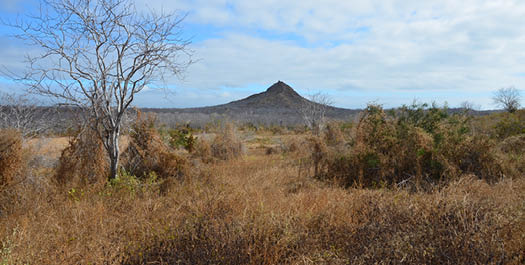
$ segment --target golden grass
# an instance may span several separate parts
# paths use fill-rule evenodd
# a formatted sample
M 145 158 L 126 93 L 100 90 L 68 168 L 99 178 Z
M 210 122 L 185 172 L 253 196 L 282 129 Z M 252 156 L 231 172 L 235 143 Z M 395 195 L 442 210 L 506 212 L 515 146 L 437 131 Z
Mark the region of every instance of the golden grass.
M 441 263 L 458 264 L 519 264 L 524 261 L 525 237 L 525 178 L 503 180 L 493 185 L 472 177 L 464 177 L 438 190 L 412 193 L 404 190 L 389 190 L 345 189 L 314 180 L 310 175 L 301 173 L 296 162 L 285 154 L 267 155 L 252 152 L 244 158 L 203 165 L 193 176 L 170 183 L 168 188 L 156 183 L 125 183 L 104 187 L 87 186 L 79 190 L 60 191 L 49 188 L 44 192 L 31 185 L 21 184 L 9 191 L 20 196 L 0 195 L 0 263 L 11 264 L 361 264 L 386 263 L 431 264 Z
M 399 127 L 380 112 L 370 123 L 360 123 L 349 132 L 339 124 L 331 123 L 322 138 L 302 133 L 279 132 L 279 128 L 255 133 L 249 130 L 242 133 L 227 125 L 213 135 L 199 135 L 195 153 L 171 148 L 156 130 L 153 122 L 138 124 L 131 135 L 123 140 L 122 150 L 135 159 L 141 170 L 123 172 L 117 179 L 103 185 L 85 183 L 58 186 L 49 181 L 60 169 L 41 159 L 56 160 L 70 139 L 58 138 L 31 140 L 25 149 L 30 148 L 37 159 L 24 157 L 31 168 L 27 176 L 18 171 L 16 177 L 22 180 L 0 191 L 0 264 L 411 264 L 525 264 L 525 181 L 522 150 L 523 135 L 512 136 L 503 141 L 468 135 L 446 135 L 458 130 L 447 128 L 445 123 L 426 123 L 446 137 L 441 147 L 433 143 L 429 133 L 418 127 Z M 446 156 L 443 161 L 460 165 L 461 172 L 450 171 L 452 177 L 437 183 L 397 185 L 398 180 L 404 179 L 403 171 L 423 176 L 423 158 L 437 147 L 442 148 L 435 154 Z M 374 151 L 388 176 L 399 177 L 392 185 L 383 185 L 378 181 L 367 189 L 354 185 L 343 185 L 336 175 L 323 175 L 330 166 L 337 166 L 337 172 L 355 178 L 361 175 L 371 181 L 375 174 L 364 175 L 358 165 L 375 162 L 369 151 Z M 498 179 L 483 178 L 480 170 L 497 164 L 504 174 Z M 350 150 L 358 154 L 336 164 L 329 162 Z M 486 150 L 494 150 L 498 161 L 486 157 Z M 76 173 L 82 177 L 92 175 L 88 167 Z M 93 156 L 94 151 L 84 154 L 72 154 L 68 156 L 76 160 L 81 155 Z M 175 174 L 181 164 L 188 168 L 184 174 Z
M 35 138 L 29 139 L 26 143 L 27 147 L 31 147 L 34 155 L 40 155 L 45 156 L 51 159 L 57 159 L 60 157 L 62 150 L 68 146 L 71 137 L 42 137 L 40 138 Z M 120 140 L 119 145 L 121 150 L 125 150 L 129 144 L 129 136 L 123 135 Z

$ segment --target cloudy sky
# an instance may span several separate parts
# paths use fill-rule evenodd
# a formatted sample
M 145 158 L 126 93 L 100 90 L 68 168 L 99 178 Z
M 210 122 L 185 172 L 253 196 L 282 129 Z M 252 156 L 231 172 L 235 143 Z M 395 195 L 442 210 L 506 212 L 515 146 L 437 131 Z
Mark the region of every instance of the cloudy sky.
M 424 102 L 434 101 L 455 106 L 466 100 L 483 109 L 495 108 L 491 100 L 493 91 L 502 87 L 514 86 L 523 92 L 525 87 L 525 2 L 521 0 L 441 0 L 437 1 L 405 0 L 326 0 L 322 1 L 306 0 L 170 0 L 136 0 L 139 10 L 177 10 L 188 13 L 183 25 L 186 36 L 192 38 L 192 48 L 198 61 L 189 67 L 183 79 L 172 78 L 167 81 L 170 93 L 150 89 L 137 98 L 136 105 L 154 107 L 191 107 L 226 103 L 264 90 L 279 79 L 286 82 L 303 95 L 321 92 L 328 94 L 336 106 L 350 108 L 362 108 L 371 100 L 390 108 L 416 100 Z M 23 68 L 22 55 L 32 49 L 5 37 L 10 30 L 0 26 L 2 48 L 0 52 L 1 64 L 11 69 Z M 0 0 L 0 17 L 10 18 L 31 13 L 39 1 L 32 0 Z M 9 81 L 0 76 L 0 84 L 9 88 Z

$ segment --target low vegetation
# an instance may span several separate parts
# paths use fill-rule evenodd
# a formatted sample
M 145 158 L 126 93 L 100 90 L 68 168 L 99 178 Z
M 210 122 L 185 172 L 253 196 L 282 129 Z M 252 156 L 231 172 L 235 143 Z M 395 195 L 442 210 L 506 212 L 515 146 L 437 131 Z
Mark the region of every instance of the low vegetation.
M 500 124 L 518 120 L 517 127 L 522 125 L 523 110 L 471 118 L 467 113 L 450 114 L 439 106 L 414 104 L 392 111 L 386 111 L 376 105 L 370 105 L 355 122 L 329 122 L 321 135 L 312 135 L 308 131 L 288 129 L 237 127 L 232 124 L 220 125 L 207 131 L 196 131 L 184 125 L 168 129 L 158 125 L 154 117 L 140 114 L 123 140 L 123 166 L 117 179 L 108 182 L 103 150 L 90 129 L 74 134 L 61 152 L 55 153 L 56 165 L 50 170 L 38 170 L 42 166 L 32 162 L 30 146 L 16 131 L 4 130 L 0 134 L 0 264 L 402 264 L 523 264 L 525 260 L 525 134 L 511 124 L 504 130 Z M 30 181 L 36 177 L 50 181 Z
M 344 149 L 338 143 L 331 153 L 325 150 L 323 159 L 316 157 L 320 151 L 316 151 L 313 157 L 317 177 L 325 179 L 335 179 L 347 186 L 373 187 L 392 186 L 409 181 L 419 187 L 448 182 L 465 175 L 472 175 L 492 183 L 504 178 L 520 177 L 525 173 L 518 169 L 522 163 L 504 163 L 509 162 L 507 153 L 499 152 L 498 141 L 485 134 L 472 133 L 473 118 L 461 114 L 451 115 L 436 106 L 416 105 L 400 108 L 389 115 L 379 106 L 370 105 L 363 113 Z M 331 130 L 326 130 L 327 140 L 337 134 Z M 501 130 L 498 122 L 493 129 Z

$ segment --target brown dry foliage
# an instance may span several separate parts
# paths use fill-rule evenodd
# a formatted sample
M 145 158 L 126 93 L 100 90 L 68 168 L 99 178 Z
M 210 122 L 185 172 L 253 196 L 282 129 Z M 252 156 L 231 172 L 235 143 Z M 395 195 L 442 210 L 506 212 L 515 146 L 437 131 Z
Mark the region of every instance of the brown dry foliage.
M 281 147 L 282 151 L 286 153 L 294 153 L 299 151 L 300 150 L 301 150 L 302 141 L 297 137 L 288 137 L 290 138 L 286 138 Z
M 517 135 L 506 138 L 505 140 L 500 143 L 499 147 L 503 152 L 508 153 L 519 154 L 524 152 L 525 148 L 525 134 L 520 134 L 522 135 Z
M 107 186 L 100 190 L 79 192 L 75 194 L 35 192 L 20 186 L 18 193 L 24 198 L 12 202 L 14 210 L 6 216 L 0 216 L 0 238 L 4 244 L 0 259 L 9 264 L 286 264 L 398 264 L 520 264 L 524 262 L 525 234 L 524 179 L 507 180 L 491 185 L 474 177 L 461 178 L 446 185 L 443 189 L 420 193 L 411 193 L 401 190 L 388 190 L 344 189 L 319 183 L 306 176 L 295 176 L 296 168 L 292 164 L 262 155 L 255 160 L 235 160 L 209 165 L 213 178 L 194 178 L 174 183 L 171 192 L 160 196 L 155 187 L 135 193 L 119 192 L 115 187 Z
M 268 155 L 273 155 L 281 153 L 281 151 L 279 147 L 274 146 L 270 146 L 265 148 L 265 154 Z
M 471 137 L 462 138 L 450 132 L 450 124 L 440 124 L 449 153 L 443 151 L 432 153 L 435 143 L 428 133 L 416 127 L 395 129 L 394 133 L 381 130 L 394 125 L 380 112 L 375 120 L 380 126 L 363 124 L 355 130 L 362 130 L 350 149 L 353 155 L 340 154 L 348 162 L 336 164 L 344 168 L 340 172 L 360 172 L 358 164 L 363 166 L 365 176 L 378 176 L 401 172 L 428 172 L 426 153 L 418 150 L 429 150 L 429 157 L 450 161 L 450 168 L 474 172 L 449 179 L 440 186 L 420 191 L 401 188 L 379 189 L 344 188 L 317 180 L 309 174 L 297 174 L 299 165 L 292 160 L 305 155 L 310 161 L 319 161 L 319 171 L 326 172 L 338 154 L 320 138 L 295 139 L 299 143 L 297 155 L 268 156 L 254 151 L 245 159 L 234 159 L 199 165 L 194 176 L 180 180 L 170 179 L 157 182 L 142 181 L 126 174 L 113 185 L 83 187 L 73 190 L 18 184 L 12 186 L 9 193 L 0 193 L 0 263 L 11 264 L 402 264 L 525 264 L 525 179 L 523 175 L 489 183 L 478 176 L 492 170 L 492 156 L 482 156 L 486 149 L 494 150 L 490 139 Z M 149 124 L 143 132 L 144 139 L 158 139 Z M 381 166 L 399 164 L 392 168 L 377 169 L 364 167 L 375 161 Z M 476 174 L 476 161 L 491 164 Z M 150 150 L 159 143 L 146 141 L 143 150 Z M 383 138 L 370 140 L 365 132 Z M 509 150 L 509 154 L 521 157 L 522 153 Z M 395 155 L 388 153 L 391 146 Z
M 208 163 L 213 162 L 213 158 L 210 143 L 206 140 L 199 138 L 198 138 L 195 145 L 192 155 L 196 158 L 200 158 L 203 162 Z
M 109 162 L 107 157 L 107 153 L 101 140 L 97 133 L 91 128 L 78 129 L 76 134 L 70 138 L 68 146 L 63 150 L 59 159 L 55 172 L 54 179 L 60 187 L 67 184 L 76 184 L 81 185 L 106 182 L 108 174 Z
M 350 147 L 344 150 L 332 148 L 325 159 L 326 165 L 318 168 L 326 168 L 321 177 L 330 180 L 335 179 L 347 186 L 356 185 L 370 187 L 377 187 L 390 186 L 409 181 L 416 186 L 449 181 L 465 174 L 471 174 L 493 183 L 505 175 L 499 154 L 495 154 L 496 142 L 483 135 L 473 135 L 465 133 L 463 117 L 452 117 L 436 124 L 433 128 L 431 133 L 422 128 L 409 123 L 402 123 L 394 118 L 388 117 L 380 107 L 369 106 L 359 121 L 351 138 L 355 139 Z M 315 148 L 311 153 L 316 154 Z
M 324 131 L 324 140 L 328 146 L 337 146 L 344 145 L 345 141 L 343 133 L 338 122 L 328 122 Z
M 26 162 L 24 158 L 23 145 L 23 140 L 21 135 L 18 131 L 11 129 L 2 129 L 0 132 L 0 190 L 14 182 L 17 176 L 21 174 L 25 166 Z
M 499 149 L 503 154 L 503 158 L 502 167 L 504 172 L 506 176 L 525 176 L 525 135 L 518 135 L 509 137 L 499 144 Z
M 178 177 L 188 175 L 189 169 L 189 164 L 186 158 L 175 153 L 173 149 L 163 141 L 159 133 L 155 127 L 155 118 L 152 114 L 144 115 L 139 112 L 136 120 L 132 126 L 132 131 L 130 135 L 130 142 L 128 147 L 123 153 L 122 157 L 124 168 L 131 174 L 140 178 L 148 178 L 153 171 L 159 178 Z
M 211 155 L 215 158 L 221 160 L 229 160 L 237 158 L 243 155 L 244 150 L 243 144 L 238 134 L 236 127 L 232 123 L 228 123 L 222 127 L 211 144 L 210 148 L 211 150 Z
M 321 138 L 316 136 L 313 136 L 307 140 L 309 140 L 309 148 L 312 150 L 311 159 L 313 165 L 314 171 L 314 176 L 318 178 L 323 170 L 323 168 L 327 163 L 329 153 L 328 152 L 328 148 L 325 142 Z

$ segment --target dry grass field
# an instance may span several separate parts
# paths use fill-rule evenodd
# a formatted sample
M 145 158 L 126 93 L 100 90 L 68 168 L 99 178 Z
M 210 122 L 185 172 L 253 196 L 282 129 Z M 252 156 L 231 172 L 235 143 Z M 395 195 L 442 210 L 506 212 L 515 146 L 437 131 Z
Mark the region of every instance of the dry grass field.
M 350 177 L 338 171 L 341 159 L 358 169 L 362 166 L 353 157 L 360 157 L 359 147 L 370 154 L 382 146 L 359 139 L 359 130 L 371 124 L 362 122 L 348 132 L 331 133 L 320 138 L 284 129 L 280 132 L 225 129 L 198 135 L 193 152 L 179 148 L 172 154 L 162 133 L 150 128 L 143 133 L 126 136 L 123 159 L 131 161 L 134 155 L 143 155 L 139 168 L 149 170 L 139 178 L 138 173 L 122 172 L 120 178 L 111 182 L 99 179 L 91 182 L 79 181 L 89 171 L 89 167 L 80 167 L 86 171 L 75 175 L 75 179 L 56 181 L 56 167 L 64 148 L 68 147 L 69 138 L 49 138 L 28 141 L 24 147 L 34 151 L 21 154 L 28 163 L 20 163 L 21 170 L 0 191 L 0 264 L 525 264 L 525 179 L 519 165 L 524 151 L 519 149 L 506 160 L 499 156 L 493 160 L 481 155 L 469 155 L 468 167 L 460 162 L 457 176 L 453 156 L 438 148 L 432 149 L 432 161 L 447 161 L 447 168 L 438 182 L 430 177 L 438 171 L 434 167 L 426 168 L 422 157 L 415 165 L 429 178 L 398 179 L 389 173 L 409 174 L 410 170 L 404 168 L 386 169 L 392 161 L 387 151 L 372 158 L 374 168 L 367 168 L 371 160 L 366 160 L 362 167 L 362 177 L 375 180 L 359 182 L 358 176 Z M 411 149 L 396 149 L 396 163 L 406 163 L 400 158 Z M 471 168 L 477 160 L 486 163 L 486 172 Z M 86 166 L 97 154 L 89 154 L 86 159 L 77 157 Z M 162 168 L 161 162 L 176 167 L 175 171 Z M 501 149 L 504 138 L 489 147 Z M 144 138 L 149 139 L 147 147 L 138 142 Z M 163 162 L 166 156 L 177 163 Z M 418 130 L 419 140 L 427 138 Z M 391 144 L 388 150 L 402 147 Z M 353 143 L 347 150 L 340 148 Z M 490 174 L 500 174 L 497 180 Z M 462 137 L 462 143 L 471 140 Z M 377 134 L 388 139 L 392 136 Z

